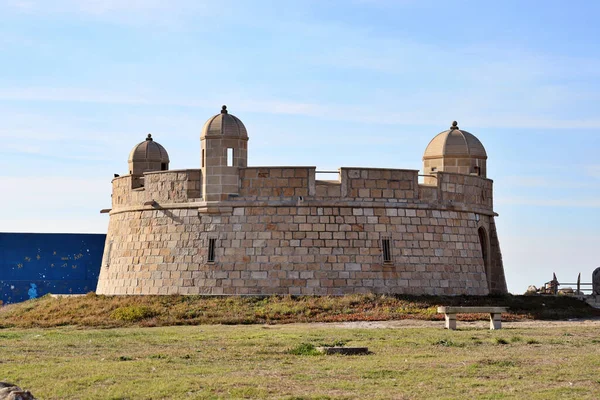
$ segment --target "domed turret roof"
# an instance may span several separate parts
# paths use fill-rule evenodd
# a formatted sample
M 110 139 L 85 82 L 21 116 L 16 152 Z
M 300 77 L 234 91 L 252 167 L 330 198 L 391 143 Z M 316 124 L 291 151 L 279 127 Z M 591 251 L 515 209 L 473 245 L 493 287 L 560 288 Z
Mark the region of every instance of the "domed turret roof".
M 164 147 L 158 143 L 153 140 L 151 134 L 148 134 L 146 140 L 136 145 L 130 152 L 128 161 L 131 162 L 154 162 L 169 163 L 169 159 L 168 154 Z
M 474 135 L 464 130 L 460 130 L 456 121 L 453 121 L 452 125 L 449 130 L 443 131 L 433 138 L 427 147 L 424 154 L 423 159 L 439 158 L 444 157 L 463 157 L 487 159 L 487 154 L 483 145 Z
M 212 117 L 205 123 L 200 137 L 213 136 L 221 136 L 241 138 L 247 139 L 248 137 L 246 129 L 242 121 L 233 115 L 229 114 L 227 110 L 227 106 L 223 105 L 220 113 Z

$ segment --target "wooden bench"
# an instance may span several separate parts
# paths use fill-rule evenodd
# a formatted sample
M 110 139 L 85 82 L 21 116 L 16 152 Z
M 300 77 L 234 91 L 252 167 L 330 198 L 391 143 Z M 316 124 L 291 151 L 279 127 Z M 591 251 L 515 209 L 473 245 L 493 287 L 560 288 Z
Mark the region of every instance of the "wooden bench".
M 490 330 L 501 329 L 501 313 L 507 312 L 507 307 L 471 307 L 451 306 L 449 307 L 438 307 L 437 313 L 445 313 L 445 328 L 452 330 L 456 330 L 456 314 L 461 313 L 490 313 Z

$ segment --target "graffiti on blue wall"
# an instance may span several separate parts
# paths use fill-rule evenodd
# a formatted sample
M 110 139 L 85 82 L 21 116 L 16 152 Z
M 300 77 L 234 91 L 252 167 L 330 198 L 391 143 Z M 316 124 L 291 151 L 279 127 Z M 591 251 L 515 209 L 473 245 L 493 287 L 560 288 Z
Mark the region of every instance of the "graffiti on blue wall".
M 102 234 L 54 234 L 20 233 L 0 233 L 0 300 L 5 304 L 18 302 L 36 298 L 48 293 L 59 294 L 84 294 L 96 289 L 106 235 Z

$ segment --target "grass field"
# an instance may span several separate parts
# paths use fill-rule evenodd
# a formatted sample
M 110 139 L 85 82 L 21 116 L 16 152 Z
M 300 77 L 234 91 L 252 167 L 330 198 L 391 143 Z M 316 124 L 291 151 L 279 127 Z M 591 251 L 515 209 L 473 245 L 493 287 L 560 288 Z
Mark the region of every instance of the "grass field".
M 354 329 L 305 324 L 277 325 L 214 325 L 144 328 L 78 329 L 70 327 L 46 329 L 0 329 L 0 380 L 10 381 L 30 390 L 41 399 L 114 399 L 275 398 L 297 399 L 396 398 L 458 399 L 471 398 L 496 399 L 600 399 L 600 324 L 591 327 L 571 326 L 536 328 L 510 328 L 497 331 L 467 328 L 452 332 L 444 330 L 440 328 Z M 372 354 L 360 356 L 335 356 L 311 355 L 310 346 L 335 343 L 350 346 L 368 346 Z
M 600 312 L 573 298 L 512 296 L 486 297 L 421 297 L 358 295 L 338 297 L 245 297 L 143 296 L 109 297 L 91 295 L 58 299 L 47 297 L 0 308 L 0 381 L 8 381 L 30 390 L 40 399 L 192 399 L 199 398 L 370 399 L 455 399 L 472 398 L 495 399 L 600 399 L 600 322 L 593 322 L 588 325 L 544 322 L 538 320 L 598 316 Z M 459 330 L 452 332 L 443 329 L 442 316 L 435 313 L 437 305 L 502 305 L 511 308 L 502 318 L 506 321 L 520 321 L 495 332 L 460 321 Z M 372 354 L 361 356 L 328 356 L 315 354 L 315 345 L 368 346 Z M 364 322 L 352 329 L 344 321 L 389 321 L 383 328 L 367 329 Z M 471 321 L 488 318 L 480 314 L 466 314 L 460 320 Z M 334 322 L 338 324 L 297 324 L 293 322 Z

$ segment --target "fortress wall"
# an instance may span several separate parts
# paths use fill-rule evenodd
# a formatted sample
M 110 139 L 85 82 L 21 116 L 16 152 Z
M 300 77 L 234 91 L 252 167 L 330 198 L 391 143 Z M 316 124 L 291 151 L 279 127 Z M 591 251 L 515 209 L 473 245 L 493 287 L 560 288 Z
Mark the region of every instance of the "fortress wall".
M 418 199 L 418 171 L 414 170 L 380 169 L 368 168 L 341 168 L 341 191 L 343 197 L 366 199 L 396 199 L 411 200 Z
M 507 293 L 507 286 L 504 272 L 503 263 L 496 226 L 493 217 L 489 217 L 489 222 L 490 257 L 490 291 L 494 293 Z
M 437 202 L 440 196 L 438 186 L 422 185 L 420 183 L 418 187 L 419 199 L 421 202 L 432 203 Z
M 484 208 L 491 212 L 493 208 L 493 183 L 491 180 L 477 176 L 456 174 L 444 172 L 437 173 L 438 187 L 440 188 L 441 200 L 464 204 Z
M 138 186 L 139 178 L 140 177 L 129 175 L 118 177 L 113 179 L 112 184 L 113 188 L 112 197 L 112 209 L 137 204 L 142 204 L 148 200 L 147 192 L 142 188 L 132 189 L 133 185 Z
M 337 199 L 341 198 L 341 182 L 337 181 L 316 181 L 316 190 L 315 197 L 320 198 L 337 198 Z
M 151 172 L 144 173 L 142 180 L 139 176 L 129 175 L 118 177 L 113 180 L 112 208 L 117 209 L 130 206 L 139 206 L 149 201 L 154 200 L 158 202 L 179 203 L 183 203 L 200 199 L 202 195 L 201 191 L 202 185 L 202 171 L 199 169 L 192 169 L 188 170 L 178 170 Z M 139 182 L 143 182 L 145 185 L 140 187 Z
M 269 198 L 274 198 L 300 196 L 309 196 L 309 194 L 314 194 L 315 180 L 315 167 L 249 167 L 240 169 L 240 189 L 239 193 L 240 197 L 249 198 L 256 198 L 260 197 Z
M 403 208 L 373 202 L 371 207 L 288 205 L 234 206 L 229 215 L 202 215 L 195 209 L 185 209 L 130 211 L 111 214 L 107 246 L 97 292 L 103 294 L 326 294 L 335 295 L 366 292 L 419 294 L 484 295 L 488 293 L 475 213 Z M 382 263 L 381 238 L 391 239 L 392 263 Z M 215 263 L 207 263 L 208 245 L 210 238 L 216 239 Z
M 144 173 L 145 185 L 145 190 L 150 194 L 152 199 L 158 202 L 163 201 L 170 203 L 181 203 L 200 198 L 202 185 L 202 171 L 199 169 L 188 169 L 184 170 L 175 170 Z

